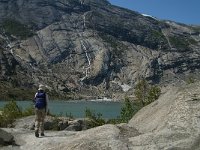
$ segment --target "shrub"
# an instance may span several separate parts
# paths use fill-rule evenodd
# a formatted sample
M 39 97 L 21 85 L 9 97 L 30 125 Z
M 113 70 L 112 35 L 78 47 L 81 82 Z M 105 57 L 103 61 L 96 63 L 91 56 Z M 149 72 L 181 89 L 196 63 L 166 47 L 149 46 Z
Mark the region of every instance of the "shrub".
M 3 28 L 7 34 L 16 36 L 22 39 L 25 39 L 34 35 L 33 31 L 30 30 L 27 26 L 22 24 L 19 22 L 15 20 L 8 19 L 4 21 L 2 25 Z
M 103 120 L 102 115 L 103 114 L 99 113 L 96 114 L 94 110 L 89 110 L 91 109 L 87 108 L 85 110 L 85 117 L 91 119 L 91 121 L 88 125 L 89 129 L 90 128 L 103 125 L 106 123 L 104 119 Z
M 7 103 L 2 110 L 2 113 L 0 119 L 0 125 L 1 127 L 5 127 L 12 126 L 12 125 L 15 120 L 16 119 L 22 116 L 22 112 L 21 110 L 15 101 L 11 101 Z
M 193 44 L 191 45 L 196 45 L 198 42 L 192 38 L 188 37 L 182 37 L 174 36 L 172 37 L 173 36 L 169 37 L 170 42 L 172 45 L 173 46 L 177 48 L 178 50 L 187 51 L 185 50 L 190 50 L 190 45 Z
M 156 100 L 160 96 L 161 92 L 161 89 L 157 86 L 150 86 L 145 79 L 143 79 L 139 81 L 135 88 L 135 92 L 134 93 L 137 101 L 141 103 L 143 107 L 144 106 L 145 106 Z
M 22 116 L 24 117 L 27 116 L 30 116 L 35 114 L 34 109 L 34 107 L 32 105 L 28 107 L 22 112 Z
M 120 117 L 116 117 L 118 118 L 110 119 L 105 123 L 108 124 L 117 124 L 122 123 L 122 121 Z
M 146 104 L 149 104 L 159 98 L 159 97 L 161 93 L 161 89 L 157 86 L 153 86 L 149 89 L 148 96 L 148 102 L 147 100 Z
M 125 98 L 125 102 L 123 107 L 121 108 L 121 112 L 120 115 L 121 113 L 120 119 L 121 117 L 121 122 L 128 122 L 133 116 L 134 110 L 133 105 L 130 101 L 129 98 Z
M 12 127 L 14 122 L 17 118 L 19 118 L 27 116 L 34 115 L 34 108 L 31 106 L 27 108 L 23 111 L 22 110 L 17 104 L 16 101 L 10 101 L 1 109 L 0 120 L 0 127 Z
M 149 86 L 146 80 L 143 79 L 139 81 L 138 84 L 137 83 L 135 89 L 134 93 L 137 101 L 142 103 L 143 106 L 145 106 L 147 101 L 148 101 L 148 96 Z

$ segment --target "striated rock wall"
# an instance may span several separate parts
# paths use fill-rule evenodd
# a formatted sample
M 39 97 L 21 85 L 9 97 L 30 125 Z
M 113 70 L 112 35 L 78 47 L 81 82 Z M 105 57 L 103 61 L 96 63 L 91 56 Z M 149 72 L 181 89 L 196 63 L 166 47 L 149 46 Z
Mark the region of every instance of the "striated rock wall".
M 19 0 L 15 1 L 11 0 L 0 0 L 0 21 L 1 25 L 0 36 L 0 65 L 1 75 L 0 77 L 6 86 L 9 80 L 12 84 L 8 87 L 21 87 L 27 89 L 36 89 L 39 83 L 43 83 L 51 90 L 50 95 L 59 98 L 64 98 L 75 99 L 105 97 L 121 99 L 125 94 L 132 95 L 134 86 L 140 78 L 145 78 L 154 84 L 164 85 L 185 83 L 188 78 L 198 78 L 199 67 L 199 40 L 200 42 L 199 34 L 200 32 L 199 27 L 189 26 L 168 21 L 163 21 L 154 19 L 129 10 L 114 6 L 105 0 L 97 0 L 99 1 L 87 0 L 82 1 L 76 0 L 58 0 L 44 1 L 38 0 L 30 1 Z M 12 29 L 17 26 L 16 31 Z M 22 32 L 24 28 L 26 34 Z M 31 34 L 28 34 L 29 29 Z

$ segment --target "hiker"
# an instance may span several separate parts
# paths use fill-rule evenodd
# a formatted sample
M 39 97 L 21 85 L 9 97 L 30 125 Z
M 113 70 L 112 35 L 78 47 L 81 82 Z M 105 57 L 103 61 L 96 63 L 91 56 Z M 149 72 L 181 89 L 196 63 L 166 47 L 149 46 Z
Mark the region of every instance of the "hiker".
M 47 105 L 48 107 L 48 96 L 44 90 L 44 86 L 43 85 L 39 85 L 39 88 L 35 95 L 34 99 L 35 109 L 35 136 L 38 137 L 39 137 L 39 132 L 40 130 L 40 135 L 43 136 L 44 136 L 44 121 L 46 114 L 48 110 Z

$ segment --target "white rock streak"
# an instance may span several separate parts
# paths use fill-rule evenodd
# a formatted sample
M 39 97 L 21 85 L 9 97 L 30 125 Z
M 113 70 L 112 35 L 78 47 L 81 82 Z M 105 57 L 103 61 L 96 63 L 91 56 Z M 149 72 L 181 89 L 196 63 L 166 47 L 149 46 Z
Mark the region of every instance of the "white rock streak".
M 157 18 L 147 14 L 142 14 L 143 16 L 152 18 L 156 20 L 159 20 Z
M 81 45 L 83 48 L 83 49 L 85 52 L 88 63 L 88 66 L 90 66 L 91 62 L 89 57 L 88 54 L 87 49 L 82 39 L 81 41 L 80 39 Z
M 122 84 L 121 82 L 113 81 L 112 82 L 120 86 L 124 92 L 130 91 L 128 90 L 132 88 L 132 87 L 126 84 Z
M 88 66 L 87 67 L 83 67 L 84 70 L 85 68 L 85 77 L 81 78 L 81 82 L 82 81 L 87 77 L 91 67 L 91 61 L 87 51 L 87 49 L 85 45 L 83 40 L 80 40 L 81 45 L 84 51 L 88 62 Z
M 85 13 L 83 16 L 83 25 L 85 29 L 86 27 L 86 22 L 85 24 L 86 20 Z

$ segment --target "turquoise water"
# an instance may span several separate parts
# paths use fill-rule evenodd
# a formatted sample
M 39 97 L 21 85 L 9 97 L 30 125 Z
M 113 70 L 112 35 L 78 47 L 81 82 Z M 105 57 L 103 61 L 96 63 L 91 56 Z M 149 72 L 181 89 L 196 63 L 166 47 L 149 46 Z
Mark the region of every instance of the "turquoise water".
M 62 101 L 50 101 L 49 104 L 50 113 L 58 115 L 66 116 L 66 113 L 69 114 L 71 113 L 75 118 L 83 118 L 85 115 L 85 109 L 88 108 L 91 110 L 94 110 L 96 114 L 99 113 L 101 113 L 103 118 L 109 119 L 118 117 L 120 114 L 122 103 L 118 102 L 111 102 L 103 101 L 105 102 L 87 101 L 66 101 L 68 102 Z M 24 109 L 34 104 L 30 101 L 17 101 L 17 104 L 23 109 Z M 1 108 L 8 102 L 3 101 L 0 101 L 0 108 Z

